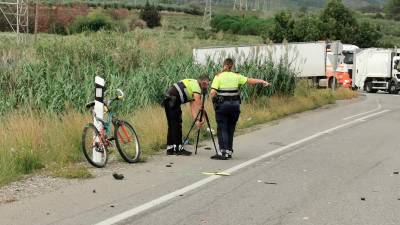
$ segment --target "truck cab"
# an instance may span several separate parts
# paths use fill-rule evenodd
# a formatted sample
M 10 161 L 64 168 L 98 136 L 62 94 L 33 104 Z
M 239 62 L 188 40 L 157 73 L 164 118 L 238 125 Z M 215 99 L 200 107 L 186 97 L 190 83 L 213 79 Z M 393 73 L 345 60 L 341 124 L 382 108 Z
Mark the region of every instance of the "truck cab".
M 369 49 L 365 49 L 356 53 L 355 64 L 355 80 L 354 87 L 362 89 L 370 93 L 376 93 L 378 90 L 385 91 L 391 94 L 397 94 L 400 90 L 400 51 L 391 49 L 385 49 L 371 48 Z
M 393 67 L 392 65 L 392 72 L 393 76 L 396 80 L 398 84 L 400 90 L 400 52 L 397 52 L 393 58 L 392 63 Z
M 336 78 L 337 84 L 346 88 L 352 88 L 353 68 L 353 61 L 355 52 L 360 48 L 354 45 L 346 44 L 342 44 L 341 52 L 338 58 L 337 66 L 336 71 Z M 333 53 L 331 49 L 330 49 L 328 44 L 327 53 L 326 73 L 328 81 L 328 86 L 331 87 L 333 82 L 334 73 L 333 68 Z

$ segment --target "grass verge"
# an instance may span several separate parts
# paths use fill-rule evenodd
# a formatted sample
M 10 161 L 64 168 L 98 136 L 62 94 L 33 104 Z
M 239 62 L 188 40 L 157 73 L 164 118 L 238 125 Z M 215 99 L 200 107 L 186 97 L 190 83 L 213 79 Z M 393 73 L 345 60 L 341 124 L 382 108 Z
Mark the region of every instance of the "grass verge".
M 22 113 L 16 112 L 10 113 L 0 118 L 1 125 L 0 134 L 0 187 L 21 177 L 39 170 L 48 172 L 54 176 L 70 178 L 88 178 L 92 177 L 85 164 L 80 164 L 84 159 L 80 149 L 81 133 L 84 125 L 92 120 L 90 115 L 71 111 L 59 116 L 37 113 Z M 296 88 L 294 96 L 288 97 L 275 96 L 270 98 L 260 98 L 242 105 L 242 111 L 237 128 L 242 129 L 284 117 L 288 115 L 316 108 L 325 105 L 335 103 L 336 100 L 356 98 L 357 93 L 346 89 L 339 89 L 334 93 L 328 90 L 309 89 L 301 85 Z M 132 123 L 139 135 L 144 157 L 157 153 L 164 147 L 167 127 L 163 107 L 153 105 L 139 110 L 122 117 Z M 188 110 L 184 110 L 184 133 L 189 128 L 191 121 Z M 213 127 L 216 127 L 212 106 L 209 102 L 206 106 Z

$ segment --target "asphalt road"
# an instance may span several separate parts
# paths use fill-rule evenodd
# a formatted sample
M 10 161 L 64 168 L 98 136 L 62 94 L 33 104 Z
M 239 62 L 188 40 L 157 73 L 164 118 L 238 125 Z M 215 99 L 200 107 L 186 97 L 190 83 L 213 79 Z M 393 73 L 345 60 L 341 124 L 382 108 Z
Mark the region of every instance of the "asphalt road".
M 373 94 L 351 102 L 344 102 L 324 108 L 291 116 L 282 120 L 260 126 L 258 130 L 236 137 L 235 142 L 236 149 L 232 161 L 214 161 L 209 159 L 213 151 L 200 149 L 198 155 L 189 157 L 177 156 L 156 156 L 147 163 L 135 165 L 124 171 L 117 171 L 127 176 L 123 181 L 116 181 L 109 175 L 72 185 L 50 193 L 0 206 L 0 224 L 14 225 L 23 224 L 141 224 L 145 225 L 210 224 L 241 224 L 246 225 L 255 224 L 320 225 L 400 225 L 400 141 L 398 129 L 400 122 L 400 95 Z M 206 175 L 201 172 L 226 171 L 231 176 Z

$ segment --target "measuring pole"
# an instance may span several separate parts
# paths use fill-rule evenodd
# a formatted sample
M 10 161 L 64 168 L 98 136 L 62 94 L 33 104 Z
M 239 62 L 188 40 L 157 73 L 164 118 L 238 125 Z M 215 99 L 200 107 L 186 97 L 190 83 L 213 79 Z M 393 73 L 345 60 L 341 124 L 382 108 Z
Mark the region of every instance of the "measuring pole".
M 103 120 L 104 114 L 104 98 L 105 84 L 105 80 L 101 77 L 96 75 L 95 80 L 95 97 L 94 116 L 96 117 Z M 94 146 L 93 151 L 93 161 L 97 163 L 98 162 L 99 163 L 102 161 L 101 158 L 104 155 L 97 151 L 96 150 Z M 100 133 L 103 128 L 103 127 L 102 123 L 95 118 L 94 119 L 94 125 Z M 100 141 L 99 137 L 95 137 L 95 141 L 96 143 Z

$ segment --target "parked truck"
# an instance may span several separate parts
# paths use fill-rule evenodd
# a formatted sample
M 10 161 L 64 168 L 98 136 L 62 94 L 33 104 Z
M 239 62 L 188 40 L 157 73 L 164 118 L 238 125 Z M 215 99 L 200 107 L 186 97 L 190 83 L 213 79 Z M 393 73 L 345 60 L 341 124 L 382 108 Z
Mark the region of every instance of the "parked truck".
M 379 90 L 385 91 L 392 94 L 397 94 L 400 89 L 400 51 L 395 49 L 386 49 L 370 48 L 359 51 L 355 55 L 355 62 L 354 67 L 355 69 L 354 84 L 353 84 L 355 88 L 362 89 L 369 93 L 375 93 Z
M 353 63 L 353 60 L 355 52 L 359 49 L 359 47 L 354 45 L 348 44 L 343 44 L 342 47 L 336 71 L 336 76 L 338 84 L 342 85 L 343 87 L 350 88 L 352 87 Z M 332 82 L 328 85 L 331 86 L 332 84 L 334 74 L 333 71 L 333 66 L 329 59 L 332 54 L 333 57 L 333 51 L 329 48 L 328 47 L 327 54 L 328 57 L 327 62 L 327 66 L 326 64 L 327 69 L 326 73 L 327 75 L 327 79 Z
M 264 45 L 244 46 L 214 47 L 193 49 L 193 58 L 196 63 L 203 65 L 207 65 L 209 62 L 221 65 L 224 59 L 228 57 L 233 58 L 237 65 L 251 62 L 261 64 L 271 61 L 276 64 L 282 61 L 296 71 L 297 77 L 310 79 L 317 85 L 323 87 L 331 86 L 334 82 L 333 69 L 335 59 L 338 66 L 336 73 L 336 84 L 344 84 L 345 81 L 351 87 L 351 79 L 340 74 L 339 65 L 343 64 L 344 57 L 342 54 L 342 44 L 338 41 L 339 57 L 334 57 L 334 55 L 331 51 L 330 45 L 325 42 L 309 42 L 305 43 L 296 43 L 274 44 Z M 338 79 L 338 75 L 340 75 L 341 79 Z

